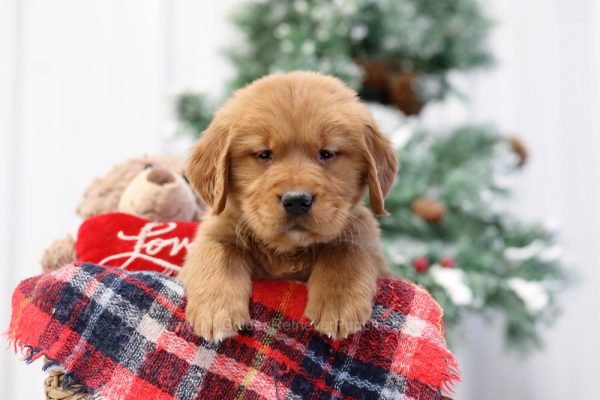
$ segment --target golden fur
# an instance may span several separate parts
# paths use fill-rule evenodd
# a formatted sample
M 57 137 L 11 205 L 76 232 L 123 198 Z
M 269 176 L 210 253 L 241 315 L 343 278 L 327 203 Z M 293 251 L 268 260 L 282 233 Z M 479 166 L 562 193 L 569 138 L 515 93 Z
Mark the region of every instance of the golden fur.
M 369 210 L 361 204 L 365 189 L 369 190 L 371 208 L 375 214 L 385 215 L 384 199 L 392 185 L 397 165 L 390 142 L 379 132 L 368 109 L 359 102 L 356 93 L 334 78 L 308 72 L 295 72 L 265 77 L 236 92 L 220 109 L 194 149 L 186 169 L 187 176 L 197 193 L 214 210 L 201 225 L 180 275 L 188 296 L 186 315 L 197 333 L 208 340 L 215 341 L 235 334 L 239 327 L 250 320 L 248 309 L 252 277 L 303 280 L 308 284 L 308 304 L 304 313 L 319 331 L 335 338 L 342 338 L 360 329 L 370 317 L 377 278 L 389 274 L 380 248 L 378 223 Z M 279 201 L 284 192 L 302 190 L 312 194 L 314 203 L 308 214 L 300 217 L 288 217 Z M 256 156 L 267 149 L 272 151 L 272 160 L 263 160 Z M 327 161 L 319 157 L 321 149 L 328 151 L 335 156 Z

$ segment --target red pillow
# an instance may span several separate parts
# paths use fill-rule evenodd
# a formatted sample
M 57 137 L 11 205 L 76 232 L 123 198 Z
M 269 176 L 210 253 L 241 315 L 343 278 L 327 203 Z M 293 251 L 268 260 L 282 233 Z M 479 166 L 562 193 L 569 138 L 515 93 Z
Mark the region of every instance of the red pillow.
M 187 221 L 167 222 L 151 222 L 133 215 L 121 213 L 109 213 L 90 218 L 84 221 L 79 229 L 76 242 L 76 252 L 78 261 L 118 267 L 132 271 L 157 271 L 166 275 L 175 276 L 180 270 L 189 247 L 195 235 L 199 223 Z

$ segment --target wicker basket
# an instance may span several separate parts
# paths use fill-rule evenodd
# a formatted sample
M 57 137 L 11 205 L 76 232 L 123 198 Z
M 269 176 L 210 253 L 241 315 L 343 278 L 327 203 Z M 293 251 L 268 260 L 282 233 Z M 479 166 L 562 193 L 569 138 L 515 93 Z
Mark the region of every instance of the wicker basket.
M 81 392 L 81 385 L 73 384 L 63 387 L 64 379 L 65 375 L 63 371 L 56 369 L 52 370 L 49 370 L 48 375 L 44 382 L 44 391 L 47 400 L 84 400 L 90 397 L 86 394 Z
M 46 378 L 43 383 L 44 387 L 45 398 L 48 400 L 86 400 L 91 397 L 81 391 L 82 386 L 74 383 L 67 383 L 65 386 L 65 372 L 61 369 L 54 368 L 50 367 Z M 44 359 L 46 363 L 49 360 Z

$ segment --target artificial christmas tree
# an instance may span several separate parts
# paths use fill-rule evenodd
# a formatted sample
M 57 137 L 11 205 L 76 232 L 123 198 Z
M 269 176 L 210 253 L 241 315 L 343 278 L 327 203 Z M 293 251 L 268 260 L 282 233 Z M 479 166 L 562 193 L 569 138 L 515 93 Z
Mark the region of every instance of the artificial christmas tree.
M 491 65 L 492 57 L 486 50 L 485 37 L 492 23 L 483 13 L 476 0 L 367 0 L 250 0 L 237 7 L 232 20 L 245 40 L 227 49 L 227 54 L 236 68 L 236 75 L 229 89 L 234 90 L 270 73 L 295 70 L 312 70 L 336 76 L 358 91 L 363 99 L 397 107 L 407 115 L 418 115 L 427 102 L 443 99 L 454 90 L 448 76 L 453 72 L 466 71 Z M 189 94 L 180 99 L 178 106 L 187 128 L 202 131 L 210 119 L 211 109 L 205 95 L 193 96 Z
M 442 134 L 435 135 L 427 131 L 417 131 L 398 152 L 400 162 L 397 183 L 386 200 L 386 208 L 391 215 L 381 220 L 382 231 L 388 258 L 398 274 L 421 284 L 427 288 L 444 308 L 446 322 L 451 328 L 457 324 L 464 313 L 474 311 L 488 316 L 500 311 L 506 320 L 507 338 L 511 344 L 528 346 L 539 343 L 538 324 L 552 318 L 556 312 L 555 300 L 567 277 L 562 264 L 562 250 L 556 243 L 555 233 L 542 225 L 525 223 L 514 218 L 507 208 L 510 191 L 498 183 L 508 180 L 513 173 L 519 172 L 522 165 L 522 156 L 514 150 L 514 140 L 499 134 L 491 127 L 470 126 Z M 435 193 L 436 200 L 424 199 L 430 193 Z

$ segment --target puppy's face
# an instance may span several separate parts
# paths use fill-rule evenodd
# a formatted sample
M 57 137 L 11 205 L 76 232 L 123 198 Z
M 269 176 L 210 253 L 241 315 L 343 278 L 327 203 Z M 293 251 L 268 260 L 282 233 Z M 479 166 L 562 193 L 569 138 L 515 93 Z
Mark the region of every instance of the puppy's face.
M 264 78 L 237 92 L 216 115 L 194 151 L 186 172 L 198 194 L 219 214 L 226 208 L 239 213 L 238 234 L 251 233 L 269 246 L 280 251 L 285 251 L 319 242 L 327 242 L 341 235 L 346 225 L 353 222 L 350 211 L 360 201 L 367 186 L 370 192 L 371 207 L 378 214 L 384 214 L 383 200 L 390 188 L 396 169 L 396 163 L 390 143 L 377 130 L 369 112 L 358 100 L 355 93 L 333 78 L 311 73 L 298 72 L 285 75 L 275 75 Z

